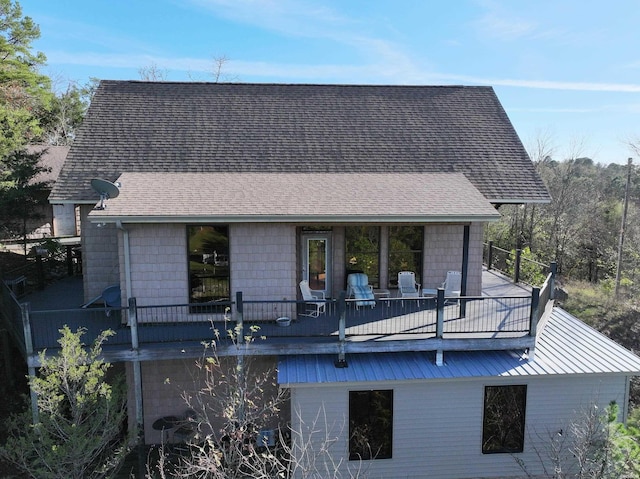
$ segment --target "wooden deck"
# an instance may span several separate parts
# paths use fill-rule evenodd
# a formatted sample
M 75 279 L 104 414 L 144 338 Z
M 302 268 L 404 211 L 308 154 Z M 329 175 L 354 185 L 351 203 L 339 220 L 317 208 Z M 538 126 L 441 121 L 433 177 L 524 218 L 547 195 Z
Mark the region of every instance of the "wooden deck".
M 328 302 L 326 312 L 317 317 L 302 316 L 304 303 L 243 301 L 241 315 L 237 313 L 238 305 L 232 303 L 233 313 L 225 323 L 221 314 L 193 314 L 193 305 L 160 306 L 139 308 L 133 312 L 128 309 L 78 308 L 78 293 L 70 294 L 69 284 L 63 285 L 67 294 L 61 295 L 51 290 L 27 299 L 32 307 L 28 318 L 32 341 L 30 363 L 37 365 L 37 353 L 45 348 L 52 353 L 57 349 L 58 330 L 65 324 L 74 330 L 81 326 L 86 329 L 85 342 L 89 344 L 103 329 L 112 329 L 115 333 L 104 346 L 105 357 L 111 361 L 126 361 L 197 357 L 203 354 L 202 342 L 215 340 L 217 330 L 221 339 L 216 343 L 219 355 L 258 354 L 306 354 L 401 350 L 519 349 L 529 347 L 533 340 L 530 334 L 532 297 L 530 288 L 515 285 L 498 273 L 483 271 L 483 295 L 447 302 L 440 310 L 440 332 L 438 328 L 438 309 L 435 299 L 415 299 L 385 298 L 376 300 L 375 307 L 356 307 L 355 302 Z M 243 335 L 251 335 L 253 339 L 240 346 L 227 338 L 226 331 L 235 328 L 242 319 Z M 266 315 L 260 311 L 273 312 L 277 308 L 292 311 L 292 323 L 286 327 L 277 326 L 272 314 Z M 74 303 L 67 309 L 40 309 L 46 304 L 64 308 L 64 298 Z M 139 343 L 134 344 L 132 332 L 135 327 Z M 57 300 L 47 303 L 46 296 Z M 132 327 L 131 314 L 136 318 Z M 186 321 L 178 318 L 193 318 Z

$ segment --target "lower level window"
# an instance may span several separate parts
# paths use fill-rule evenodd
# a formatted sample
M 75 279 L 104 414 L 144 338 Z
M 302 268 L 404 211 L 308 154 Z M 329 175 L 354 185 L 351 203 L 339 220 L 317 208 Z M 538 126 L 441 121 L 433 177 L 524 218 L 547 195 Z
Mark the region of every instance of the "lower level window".
M 373 390 L 369 391 L 349 391 L 349 460 L 355 460 L 384 459 L 392 457 L 393 406 L 393 390 Z
M 509 385 L 507 386 L 485 386 L 484 405 L 482 450 L 484 454 L 494 453 L 515 453 L 522 452 L 524 448 L 524 439 L 527 385 Z

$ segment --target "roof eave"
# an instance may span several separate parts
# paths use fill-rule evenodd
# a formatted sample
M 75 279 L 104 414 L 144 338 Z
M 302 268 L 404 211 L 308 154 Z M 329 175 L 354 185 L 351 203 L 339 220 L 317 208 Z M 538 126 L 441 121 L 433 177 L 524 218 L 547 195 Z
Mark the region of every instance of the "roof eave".
M 210 223 L 214 222 L 235 223 L 453 223 L 481 222 L 496 221 L 500 219 L 500 215 L 444 215 L 422 216 L 381 216 L 369 215 L 365 216 L 329 215 L 235 215 L 213 216 L 207 215 L 149 216 L 94 214 L 89 214 L 89 221 L 93 223 L 143 223 L 147 224 L 154 223 Z
M 509 198 L 504 199 L 489 199 L 490 203 L 495 204 L 551 204 L 551 198 L 545 199 L 527 199 Z

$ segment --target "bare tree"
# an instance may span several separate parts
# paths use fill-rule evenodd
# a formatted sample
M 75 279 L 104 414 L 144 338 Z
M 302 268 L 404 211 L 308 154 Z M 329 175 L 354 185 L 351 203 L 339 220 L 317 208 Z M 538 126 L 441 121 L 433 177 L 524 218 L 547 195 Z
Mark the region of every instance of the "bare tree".
M 138 73 L 141 80 L 146 81 L 166 81 L 168 74 L 168 70 L 164 69 L 160 69 L 156 63 L 152 61 L 152 63 L 146 66 L 139 68 Z
M 362 461 L 353 461 L 347 466 L 342 465 L 346 458 L 334 452 L 332 447 L 342 435 L 344 425 L 328 425 L 324 411 L 319 412 L 312 424 L 304 424 L 299 414 L 295 430 L 290 425 L 289 391 L 277 386 L 275 368 L 269 367 L 252 357 L 218 357 L 215 345 L 222 339 L 216 330 L 216 339 L 207 345 L 202 359 L 195 363 L 193 380 L 197 385 L 193 391 L 183 391 L 182 396 L 188 411 L 183 424 L 174 431 L 185 435 L 186 445 L 178 459 L 171 461 L 170 447 L 164 445 L 159 449 L 160 459 L 155 465 L 147 464 L 147 478 L 151 479 L 155 474 L 161 477 L 226 479 L 255 478 L 259 479 L 296 477 L 304 479 L 337 478 L 363 478 Z M 251 342 L 258 329 L 254 328 L 248 336 L 238 341 L 238 330 L 226 332 L 239 349 L 244 341 Z
M 516 461 L 529 478 L 542 477 L 553 479 L 630 479 L 638 477 L 640 470 L 640 451 L 637 437 L 633 437 L 624 425 L 616 422 L 618 407 L 613 403 L 607 408 L 600 408 L 594 402 L 577 413 L 567 427 L 536 435 L 536 442 L 545 444 L 534 449 L 540 463 L 532 468 L 528 467 L 522 459 L 515 457 Z M 542 469 L 543 475 L 530 470 L 538 468 Z

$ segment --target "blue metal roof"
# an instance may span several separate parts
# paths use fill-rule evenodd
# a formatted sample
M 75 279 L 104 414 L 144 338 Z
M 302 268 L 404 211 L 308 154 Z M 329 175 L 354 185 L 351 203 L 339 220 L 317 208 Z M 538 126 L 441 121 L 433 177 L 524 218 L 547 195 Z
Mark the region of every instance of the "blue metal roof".
M 278 381 L 282 385 L 313 383 L 361 382 L 464 378 L 584 374 L 605 374 L 640 375 L 640 358 L 560 308 L 553 308 L 547 321 L 539 331 L 534 359 L 530 360 L 519 352 L 505 351 L 487 351 L 445 352 L 443 366 L 435 366 L 434 352 L 410 352 L 351 354 L 347 356 L 348 368 L 336 368 L 334 362 L 338 355 L 313 355 L 281 356 L 279 363 Z

